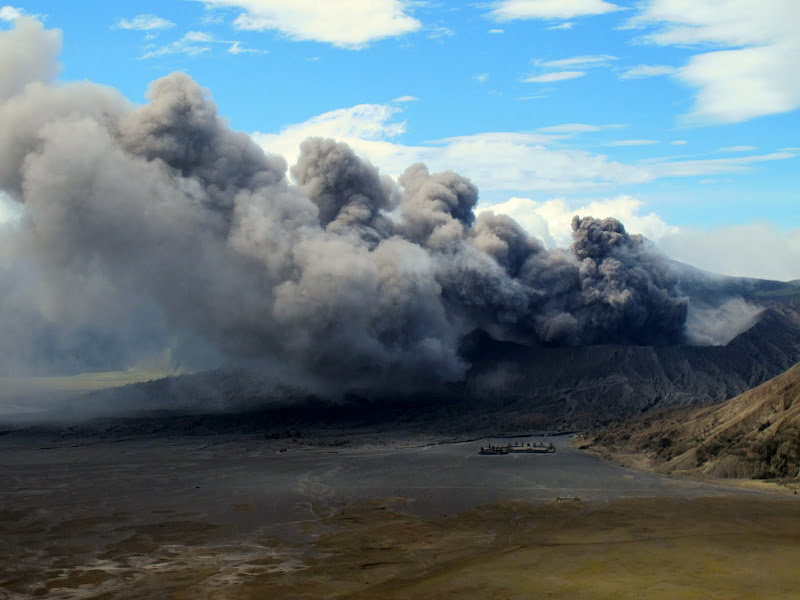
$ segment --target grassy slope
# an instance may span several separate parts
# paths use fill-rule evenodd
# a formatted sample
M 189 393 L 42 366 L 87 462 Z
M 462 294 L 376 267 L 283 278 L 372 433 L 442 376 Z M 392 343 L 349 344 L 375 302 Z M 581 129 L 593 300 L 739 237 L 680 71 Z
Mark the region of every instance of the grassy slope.
M 619 458 L 629 457 L 631 463 L 634 453 L 645 454 L 637 466 L 647 466 L 662 472 L 696 474 L 727 478 L 798 478 L 800 469 L 800 363 L 782 374 L 753 389 L 719 405 L 675 411 L 658 415 L 650 415 L 610 427 L 597 434 L 593 446 Z

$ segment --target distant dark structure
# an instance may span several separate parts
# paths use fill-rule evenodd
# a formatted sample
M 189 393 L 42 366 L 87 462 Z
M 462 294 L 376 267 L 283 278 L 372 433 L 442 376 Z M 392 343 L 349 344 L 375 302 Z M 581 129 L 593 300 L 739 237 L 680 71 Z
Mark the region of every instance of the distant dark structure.
M 555 448 L 552 442 L 546 445 L 542 442 L 524 445 L 518 442 L 512 445 L 511 442 L 505 446 L 498 446 L 490 445 L 487 447 L 481 447 L 479 451 L 479 455 L 506 455 L 511 453 L 532 454 L 540 454 L 555 453 Z

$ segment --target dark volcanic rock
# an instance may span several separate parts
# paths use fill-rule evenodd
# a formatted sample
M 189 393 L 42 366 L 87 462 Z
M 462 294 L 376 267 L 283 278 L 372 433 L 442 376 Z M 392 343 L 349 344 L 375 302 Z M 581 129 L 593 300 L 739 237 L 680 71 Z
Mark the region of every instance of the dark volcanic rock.
M 628 416 L 657 407 L 716 403 L 735 396 L 782 372 L 800 360 L 800 325 L 796 312 L 777 306 L 765 311 L 756 325 L 724 346 L 613 346 L 603 345 L 573 348 L 529 348 L 511 343 L 494 341 L 484 337 L 469 349 L 473 365 L 468 378 L 467 393 L 471 399 L 512 412 L 536 411 L 571 426 L 584 426 Z

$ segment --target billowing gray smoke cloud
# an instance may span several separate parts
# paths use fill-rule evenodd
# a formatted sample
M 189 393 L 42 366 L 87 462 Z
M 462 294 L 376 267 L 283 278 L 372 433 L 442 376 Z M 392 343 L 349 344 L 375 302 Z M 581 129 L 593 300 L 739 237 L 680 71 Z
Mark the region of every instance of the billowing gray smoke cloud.
M 52 84 L 57 35 L 24 18 L 13 31 L 0 33 L 0 48 L 15 48 L 0 57 L 0 136 L 0 188 L 24 206 L 22 221 L 2 234 L 0 330 L 5 370 L 27 363 L 33 370 L 107 368 L 169 346 L 185 356 L 216 356 L 267 361 L 313 385 L 365 388 L 421 386 L 461 379 L 467 367 L 457 350 L 462 337 L 480 326 L 498 337 L 546 344 L 667 343 L 682 341 L 687 303 L 676 291 L 676 277 L 641 237 L 627 234 L 619 221 L 575 217 L 572 249 L 548 251 L 508 216 L 486 213 L 475 219 L 478 190 L 467 178 L 452 172 L 432 173 L 422 164 L 411 165 L 396 184 L 344 145 L 325 139 L 307 139 L 291 172 L 297 186 L 287 181 L 284 159 L 266 154 L 244 134 L 229 130 L 206 91 L 185 74 L 174 73 L 151 84 L 146 105 L 134 107 L 113 90 L 90 84 Z M 14 56 L 35 56 L 21 67 Z
M 329 139 L 311 138 L 302 143 L 299 161 L 291 168 L 291 173 L 309 199 L 318 207 L 320 225 L 329 232 L 359 238 L 373 248 L 382 240 L 392 235 L 393 227 L 385 213 L 395 207 L 394 184 L 389 176 L 380 176 L 376 167 L 359 159 L 348 146 Z

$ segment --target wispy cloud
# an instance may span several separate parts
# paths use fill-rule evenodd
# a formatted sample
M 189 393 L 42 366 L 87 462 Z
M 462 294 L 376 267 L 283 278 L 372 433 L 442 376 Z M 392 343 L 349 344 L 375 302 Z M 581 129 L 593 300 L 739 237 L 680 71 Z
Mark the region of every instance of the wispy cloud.
M 210 46 L 193 41 L 185 36 L 180 39 L 162 46 L 149 45 L 145 50 L 140 59 L 145 60 L 171 55 L 183 55 L 191 57 L 198 56 L 211 50 Z
M 770 161 L 791 159 L 796 157 L 796 153 L 784 152 L 775 152 L 767 154 L 730 158 L 707 159 L 676 161 L 663 161 L 653 160 L 650 164 L 659 177 L 677 177 L 711 175 L 725 173 L 730 173 L 746 171 L 751 164 Z
M 730 146 L 719 148 L 718 152 L 749 152 L 754 151 L 758 148 L 756 146 L 748 145 L 736 145 L 734 146 Z
M 251 48 L 242 47 L 241 42 L 235 41 L 228 47 L 227 52 L 234 55 L 247 54 L 266 54 L 269 52 L 263 49 Z M 229 41 L 224 43 L 230 43 Z
M 678 72 L 678 68 L 666 65 L 636 65 L 625 70 L 618 76 L 621 79 L 648 78 L 657 76 L 672 75 Z
M 202 24 L 207 25 L 218 25 L 224 23 L 224 17 L 219 14 L 206 13 L 201 19 Z
M 605 144 L 606 146 L 615 147 L 635 146 L 650 145 L 661 143 L 657 140 L 647 139 L 627 139 L 625 140 L 618 140 L 610 142 Z
M 232 55 L 253 54 L 267 54 L 267 50 L 243 47 L 240 41 L 218 39 L 208 32 L 198 31 L 189 31 L 180 39 L 160 47 L 150 44 L 140 59 L 150 59 L 170 55 L 183 55 L 194 57 L 210 52 L 212 44 L 228 45 L 227 52 Z
M 561 81 L 578 78 L 587 74 L 583 71 L 561 71 L 559 72 L 555 72 L 534 76 L 530 76 L 522 80 L 525 82 L 534 83 L 548 83 Z
M 482 84 L 487 82 L 489 78 L 489 73 L 484 72 L 476 75 L 475 74 L 474 78 L 477 82 Z
M 447 27 L 443 26 L 434 26 L 427 29 L 427 37 L 430 39 L 441 39 L 454 36 L 455 32 L 451 29 Z
M 576 123 L 565 123 L 567 124 L 562 124 L 538 128 L 537 131 L 545 133 L 584 133 L 600 131 L 602 127 L 595 125 Z
M 603 0 L 504 0 L 493 4 L 493 10 L 489 13 L 490 17 L 500 21 L 505 21 L 525 19 L 539 19 L 544 20 L 569 19 L 577 17 L 592 16 L 622 10 L 622 7 Z
M 535 59 L 534 64 L 541 67 L 557 69 L 574 68 L 592 68 L 605 66 L 618 59 L 615 56 L 602 54 L 604 55 L 588 55 L 576 56 L 563 59 L 551 60 L 543 60 Z
M 544 60 L 542 59 L 533 59 L 533 64 L 537 67 L 544 70 L 551 69 L 555 69 L 555 72 L 544 73 L 537 75 L 530 75 L 522 81 L 526 82 L 537 83 L 545 83 L 561 81 L 578 78 L 587 74 L 583 69 L 590 69 L 608 66 L 611 62 L 617 60 L 615 56 L 603 54 L 604 55 L 583 55 L 559 59 Z
M 120 19 L 115 23 L 114 27 L 119 29 L 145 31 L 163 30 L 176 26 L 173 22 L 152 14 L 141 14 L 129 19 Z
M 419 99 L 420 98 L 410 95 L 406 95 L 395 98 L 391 101 L 394 103 L 402 103 L 418 101 Z
M 207 32 L 197 31 L 189 31 L 184 35 L 183 39 L 187 41 L 194 42 L 213 42 L 214 40 L 213 36 Z
M 575 23 L 570 21 L 569 21 L 556 25 L 550 26 L 545 29 L 549 30 L 569 30 L 573 28 Z
M 497 28 L 491 28 L 493 29 L 489 29 L 488 32 L 490 34 L 503 34 L 505 30 Z
M 797 68 L 800 57 L 800 38 L 797 27 L 800 17 L 800 3 L 795 0 L 771 0 L 764 2 L 737 0 L 715 0 L 712 9 L 707 3 L 682 0 L 651 0 L 642 4 L 640 13 L 628 21 L 628 27 L 657 29 L 640 37 L 643 42 L 668 46 L 713 46 L 714 50 L 695 54 L 674 75 L 696 90 L 694 107 L 682 120 L 690 124 L 742 122 L 760 116 L 787 112 L 800 108 L 800 79 Z

